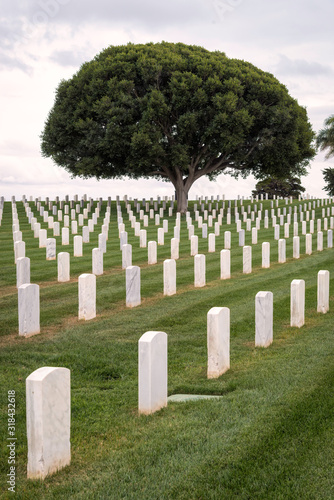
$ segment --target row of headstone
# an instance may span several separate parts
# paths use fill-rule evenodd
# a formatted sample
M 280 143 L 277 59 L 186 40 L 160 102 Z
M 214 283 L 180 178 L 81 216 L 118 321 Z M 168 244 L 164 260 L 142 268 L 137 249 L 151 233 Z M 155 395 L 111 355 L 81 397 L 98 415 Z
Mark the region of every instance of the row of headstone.
M 43 479 L 71 463 L 70 429 L 71 399 L 70 388 L 70 370 L 66 368 L 44 367 L 36 370 L 26 378 L 26 404 L 28 455 L 27 475 L 29 479 Z M 167 406 L 168 377 L 167 372 L 167 336 L 165 332 L 147 331 L 138 341 L 138 410 L 140 414 L 151 414 Z M 230 369 L 230 310 L 226 307 L 214 307 L 207 313 L 207 375 L 208 379 L 217 378 Z M 255 299 L 255 346 L 268 347 L 273 341 L 273 292 L 258 292 Z M 291 284 L 291 326 L 301 327 L 304 323 L 305 295 L 305 280 L 293 280 Z M 329 271 L 318 271 L 318 312 L 326 313 L 329 308 Z M 82 274 L 82 282 L 95 279 Z
M 139 340 L 138 406 L 139 413 L 146 414 L 153 413 L 167 405 L 167 336 L 165 332 L 148 331 Z M 226 307 L 212 307 L 207 315 L 207 375 L 208 379 L 221 377 L 230 367 L 230 309 Z M 273 293 L 269 291 L 261 291 L 256 294 L 255 301 L 255 346 L 266 348 L 273 342 Z M 305 280 L 293 280 L 291 284 L 290 326 L 301 328 L 305 323 Z M 325 314 L 329 309 L 329 271 L 318 271 L 318 288 L 317 311 Z

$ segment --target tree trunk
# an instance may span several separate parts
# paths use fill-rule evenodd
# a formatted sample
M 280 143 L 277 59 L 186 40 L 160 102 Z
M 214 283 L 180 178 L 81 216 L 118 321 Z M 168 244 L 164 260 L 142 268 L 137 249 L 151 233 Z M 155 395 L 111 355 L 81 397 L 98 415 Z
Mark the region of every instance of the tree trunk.
M 177 203 L 177 211 L 181 213 L 181 214 L 185 214 L 187 210 L 188 204 L 188 194 L 189 188 L 187 189 L 184 185 L 183 180 L 182 180 L 176 184 L 175 188 L 175 192 Z

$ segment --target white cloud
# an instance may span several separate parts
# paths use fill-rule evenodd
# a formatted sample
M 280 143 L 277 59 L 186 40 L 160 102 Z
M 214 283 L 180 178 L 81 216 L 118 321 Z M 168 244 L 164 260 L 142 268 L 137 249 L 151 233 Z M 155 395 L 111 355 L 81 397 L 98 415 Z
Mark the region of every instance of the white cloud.
M 152 192 L 162 195 L 174 194 L 172 185 L 152 180 L 118 181 L 71 180 L 67 173 L 40 156 L 40 134 L 53 103 L 55 90 L 62 78 L 70 78 L 83 62 L 91 59 L 104 48 L 112 44 L 157 42 L 163 40 L 199 45 L 211 50 L 219 50 L 231 57 L 247 60 L 264 70 L 269 71 L 287 86 L 290 92 L 307 110 L 314 129 L 318 131 L 326 117 L 334 112 L 334 80 L 332 23 L 334 8 L 333 0 L 325 0 L 320 5 L 314 1 L 286 0 L 274 3 L 263 0 L 194 0 L 173 0 L 167 3 L 129 0 L 121 2 L 106 0 L 39 0 L 33 1 L 17 0 L 13 2 L 3 2 L 0 21 L 0 34 L 2 41 L 0 56 L 0 102 L 2 119 L 0 123 L 0 170 L 1 194 L 19 196 L 30 189 L 30 195 L 65 194 L 86 193 L 92 196 L 127 194 L 131 196 L 150 196 Z M 202 178 L 193 187 L 189 196 L 219 194 L 249 196 L 255 185 L 255 179 L 238 180 L 222 175 L 214 183 Z M 301 181 L 313 195 L 324 196 L 321 170 L 326 164 L 321 156 L 316 156 L 309 175 Z

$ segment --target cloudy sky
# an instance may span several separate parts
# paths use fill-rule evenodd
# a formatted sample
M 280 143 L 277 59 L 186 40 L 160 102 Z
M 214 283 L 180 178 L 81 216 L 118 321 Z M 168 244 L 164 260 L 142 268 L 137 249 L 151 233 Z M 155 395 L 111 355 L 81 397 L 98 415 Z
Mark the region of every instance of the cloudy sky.
M 314 130 L 322 128 L 325 118 L 334 113 L 334 36 L 333 32 L 334 0 L 277 0 L 273 2 L 266 0 L 171 0 L 164 2 L 153 0 L 0 0 L 0 194 L 8 198 L 12 196 L 60 196 L 86 193 L 93 198 L 128 194 L 133 197 L 150 197 L 153 193 L 172 196 L 173 190 L 170 184 L 152 180 L 118 181 L 71 180 L 68 174 L 40 154 L 40 135 L 54 100 L 54 92 L 60 81 L 71 77 L 84 61 L 88 61 L 109 45 L 166 41 L 200 45 L 207 49 L 225 52 L 228 57 L 243 59 L 276 76 L 307 111 Z M 190 192 L 190 196 L 225 194 L 229 197 L 249 196 L 255 185 L 254 178 L 236 181 L 222 174 L 215 183 L 199 179 Z M 324 197 L 322 168 L 334 165 L 333 161 L 324 161 L 324 155 L 319 153 L 313 162 L 308 176 L 301 181 L 311 195 Z

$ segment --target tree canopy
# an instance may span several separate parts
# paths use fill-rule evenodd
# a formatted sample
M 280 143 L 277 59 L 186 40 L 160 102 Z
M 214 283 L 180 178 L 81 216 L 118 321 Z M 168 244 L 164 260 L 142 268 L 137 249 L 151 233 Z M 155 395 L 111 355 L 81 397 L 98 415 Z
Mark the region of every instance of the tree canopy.
M 258 179 L 277 174 L 281 177 L 305 174 L 307 166 L 315 153 L 312 144 L 314 136 L 306 112 L 275 77 L 242 60 L 230 59 L 220 51 L 211 52 L 201 47 L 163 42 L 138 45 L 112 46 L 104 50 L 91 61 L 83 64 L 77 73 L 70 79 L 61 81 L 56 92 L 55 103 L 48 116 L 42 136 L 41 148 L 43 156 L 50 157 L 74 176 L 95 177 L 99 179 L 129 177 L 133 178 L 154 177 L 172 182 L 176 191 L 179 211 L 185 212 L 187 194 L 193 183 L 204 175 L 212 179 L 223 172 L 246 177 L 250 172 Z
M 329 167 L 322 170 L 322 171 L 325 183 L 326 183 L 324 189 L 323 187 L 324 192 L 325 190 L 329 196 L 334 196 L 334 168 Z
M 334 114 L 326 119 L 324 123 L 325 127 L 319 131 L 316 139 L 316 143 L 320 150 L 328 150 L 326 156 L 326 160 L 334 156 Z
M 285 197 L 297 197 L 306 190 L 301 184 L 301 180 L 297 177 L 289 177 L 285 179 L 281 179 L 274 177 L 269 177 L 264 179 L 256 184 L 255 190 L 252 191 L 252 195 L 254 196 L 263 194 L 264 195 L 268 194 L 268 198 L 273 198 L 274 196 Z

